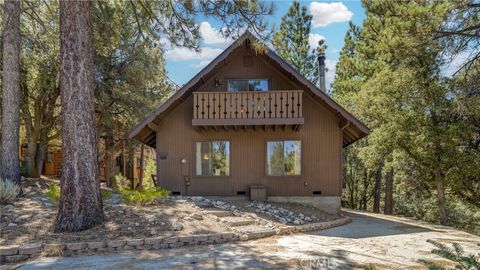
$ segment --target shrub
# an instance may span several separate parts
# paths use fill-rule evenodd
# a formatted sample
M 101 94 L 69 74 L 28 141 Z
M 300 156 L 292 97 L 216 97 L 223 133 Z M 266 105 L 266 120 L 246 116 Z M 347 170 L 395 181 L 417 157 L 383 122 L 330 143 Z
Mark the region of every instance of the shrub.
M 155 175 L 156 175 L 156 166 L 154 161 L 152 160 L 147 160 L 143 175 L 144 177 L 142 178 L 144 178 L 142 182 L 143 190 L 150 191 L 152 191 L 156 189 L 156 188 L 151 178 L 152 174 Z
M 47 195 L 52 202 L 56 203 L 59 201 L 60 197 L 60 189 L 57 185 L 53 184 L 49 184 L 48 186 L 48 190 Z
M 48 186 L 48 190 L 47 195 L 52 202 L 57 203 L 59 202 L 60 196 L 60 188 L 55 184 L 49 184 Z M 101 195 L 103 200 L 110 198 L 112 195 L 110 191 L 101 190 Z
M 0 204 L 6 204 L 12 202 L 16 197 L 20 191 L 20 187 L 16 184 L 11 181 L 2 179 L 0 179 Z
M 101 196 L 103 200 L 109 199 L 112 195 L 113 194 L 109 191 L 101 190 Z
M 159 199 L 163 199 L 168 197 L 169 191 L 165 189 L 159 188 L 157 188 L 157 189 L 149 191 L 142 191 L 123 189 L 119 189 L 118 192 L 121 193 L 123 198 L 126 203 L 135 204 L 150 204 L 154 202 L 155 200 Z
M 131 188 L 131 183 L 129 179 L 124 176 L 120 173 L 115 176 L 115 185 L 116 189 L 120 190 L 129 189 Z
M 430 240 L 426 240 L 437 248 L 431 251 L 432 253 L 437 255 L 454 263 L 456 265 L 452 269 L 476 270 L 480 270 L 480 261 L 472 254 L 465 254 L 465 253 L 461 245 L 457 243 L 452 244 L 453 248 L 450 248 L 444 244 L 428 239 Z M 441 270 L 448 269 L 431 261 L 423 260 L 419 260 L 424 264 L 431 270 Z

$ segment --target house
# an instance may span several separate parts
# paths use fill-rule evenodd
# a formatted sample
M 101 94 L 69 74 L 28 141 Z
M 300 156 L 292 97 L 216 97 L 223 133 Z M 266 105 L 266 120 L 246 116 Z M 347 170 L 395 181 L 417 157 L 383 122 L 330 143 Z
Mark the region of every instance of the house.
M 135 146 L 129 151 L 125 141 L 123 140 L 114 146 L 111 158 L 111 175 L 114 176 L 121 174 L 131 181 L 132 185 L 135 186 L 139 183 L 141 177 L 145 177 L 146 181 L 151 181 L 152 176 L 148 175 L 143 176 L 141 173 L 148 162 L 156 162 L 156 156 L 154 150 L 149 147 L 141 147 L 139 144 Z M 60 146 L 54 145 L 48 145 L 42 168 L 41 175 L 54 178 L 60 178 L 61 174 L 62 154 L 62 150 Z M 106 159 L 104 154 L 99 157 L 99 177 L 102 182 L 106 182 Z M 27 145 L 24 144 L 20 149 L 20 155 L 22 160 L 25 159 L 27 151 Z M 143 155 L 143 165 L 141 162 Z
M 309 204 L 333 213 L 340 209 L 342 186 L 342 148 L 364 137 L 369 133 L 369 129 L 351 114 L 302 76 L 274 52 L 255 53 L 251 45 L 255 38 L 248 31 L 217 57 L 170 98 L 144 119 L 131 132 L 129 136 L 156 149 L 157 161 L 157 185 L 170 190 L 175 195 L 228 196 L 249 196 L 251 187 L 264 187 L 268 201 L 279 201 Z M 322 65 L 325 59 L 319 59 Z M 324 72 L 324 66 L 318 69 Z

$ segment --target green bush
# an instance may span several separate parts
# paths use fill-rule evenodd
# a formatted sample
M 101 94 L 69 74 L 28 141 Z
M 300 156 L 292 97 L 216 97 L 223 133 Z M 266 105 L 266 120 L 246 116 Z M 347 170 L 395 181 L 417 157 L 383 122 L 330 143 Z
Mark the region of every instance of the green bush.
M 55 184 L 49 184 L 48 186 L 48 190 L 47 195 L 52 202 L 57 203 L 59 202 L 60 196 L 60 188 Z M 109 191 L 101 190 L 101 195 L 103 200 L 110 198 L 112 195 L 113 194 Z
M 101 196 L 103 200 L 109 199 L 112 195 L 113 194 L 109 191 L 101 190 Z
M 129 189 L 131 188 L 131 181 L 120 173 L 115 176 L 115 185 L 116 189 L 120 190 Z
M 123 198 L 126 203 L 133 204 L 138 204 L 142 205 L 146 204 L 150 204 L 154 202 L 158 199 L 164 199 L 168 197 L 169 191 L 165 189 L 160 188 L 156 188 L 158 189 L 147 191 L 142 191 L 123 189 L 119 189 L 118 192 L 121 193 Z
M 447 268 L 450 269 L 477 270 L 480 270 L 480 261 L 476 258 L 474 254 L 465 254 L 462 246 L 457 243 L 453 243 L 452 246 L 454 248 L 450 248 L 444 244 L 428 239 L 430 240 L 426 240 L 437 248 L 431 251 L 432 253 L 437 255 L 454 263 L 456 265 L 452 268 Z M 446 270 L 446 268 L 431 261 L 425 260 L 419 260 L 428 267 L 429 270 Z
M 60 188 L 55 184 L 49 184 L 48 186 L 48 190 L 47 195 L 52 202 L 56 203 L 59 201 L 60 197 Z
M 0 204 L 6 204 L 12 202 L 16 197 L 20 191 L 20 187 L 11 181 L 0 179 Z
M 156 190 L 156 188 L 152 180 L 151 175 L 156 175 L 156 166 L 154 161 L 152 160 L 147 160 L 145 168 L 143 174 L 144 175 L 142 183 L 143 189 L 143 190 L 150 191 Z

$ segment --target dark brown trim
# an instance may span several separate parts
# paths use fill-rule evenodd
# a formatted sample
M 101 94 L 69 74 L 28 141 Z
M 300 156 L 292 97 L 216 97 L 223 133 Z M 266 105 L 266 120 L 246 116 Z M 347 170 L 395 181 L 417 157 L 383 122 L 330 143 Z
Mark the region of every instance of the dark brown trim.
M 304 118 L 278 118 L 256 119 L 250 119 L 245 119 L 192 119 L 192 125 L 195 126 L 245 126 L 266 125 L 304 125 Z
M 198 140 L 194 139 L 193 141 L 192 139 L 192 153 L 191 158 L 192 162 L 191 171 L 191 178 L 206 179 L 210 178 L 217 179 L 225 178 L 226 179 L 231 179 L 232 177 L 232 144 L 231 140 L 222 139 L 218 139 Z M 213 142 L 215 141 L 225 141 L 229 143 L 229 174 L 227 175 L 197 175 L 196 172 L 196 143 L 199 142 Z
M 302 138 L 286 138 L 282 139 L 266 139 L 264 143 L 264 176 L 267 178 L 285 178 L 292 179 L 299 178 L 303 179 L 304 177 L 304 139 Z M 268 172 L 268 142 L 278 142 L 281 141 L 283 142 L 288 141 L 300 141 L 301 143 L 301 174 L 299 175 L 269 175 Z

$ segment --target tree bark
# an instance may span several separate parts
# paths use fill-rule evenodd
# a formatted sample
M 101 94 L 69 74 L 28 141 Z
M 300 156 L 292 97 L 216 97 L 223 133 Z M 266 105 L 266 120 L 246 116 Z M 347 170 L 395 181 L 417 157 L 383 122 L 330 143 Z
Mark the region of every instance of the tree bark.
M 385 197 L 384 214 L 391 215 L 393 214 L 393 179 L 394 173 L 393 169 L 391 169 L 387 172 L 386 176 L 385 187 Z
M 39 174 L 43 173 L 42 172 L 46 154 L 47 152 L 48 144 L 48 140 L 47 131 L 45 130 L 46 131 L 42 131 L 37 148 L 37 150 L 35 158 L 36 169 Z
M 61 71 L 60 75 L 62 128 L 62 159 L 61 190 L 59 208 L 54 227 L 54 232 L 73 231 L 78 231 L 90 228 L 104 221 L 104 216 L 100 189 L 97 142 L 94 103 L 94 87 L 91 6 L 90 1 L 60 1 L 60 65 Z
M 447 225 L 448 219 L 446 208 L 445 199 L 445 188 L 443 184 L 444 183 L 438 183 L 437 186 L 437 204 L 439 212 L 439 221 L 441 225 Z
M 4 17 L 3 40 L 3 62 L 2 105 L 3 113 L 2 111 L 1 131 L 2 131 L 0 151 L 0 175 L 3 179 L 11 181 L 21 186 L 19 152 L 19 129 L 20 95 L 19 67 L 20 47 L 20 33 L 19 29 L 20 23 L 20 1 L 10 0 L 5 0 L 3 13 Z
M 382 182 L 382 169 L 383 165 L 381 164 L 380 164 L 376 172 L 375 178 L 374 197 L 373 212 L 375 213 L 379 213 L 380 211 L 381 190 Z

